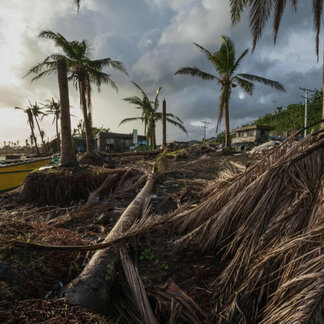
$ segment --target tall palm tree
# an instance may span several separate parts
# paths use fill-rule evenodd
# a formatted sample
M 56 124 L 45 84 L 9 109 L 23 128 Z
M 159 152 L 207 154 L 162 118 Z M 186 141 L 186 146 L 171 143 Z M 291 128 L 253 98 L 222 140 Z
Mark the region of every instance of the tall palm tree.
M 144 123 L 145 133 L 146 137 L 152 151 L 156 146 L 156 132 L 155 130 L 156 126 L 156 122 L 162 121 L 162 112 L 158 112 L 159 105 L 159 101 L 158 97 L 162 88 L 160 87 L 157 89 L 156 94 L 154 101 L 151 101 L 143 89 L 136 83 L 132 82 L 137 89 L 141 92 L 142 98 L 135 96 L 122 99 L 135 105 L 138 110 L 139 108 L 142 112 L 141 117 L 127 118 L 121 121 L 119 125 L 123 124 L 127 122 L 139 120 Z M 183 122 L 177 117 L 170 113 L 166 113 L 166 121 L 175 126 L 179 128 L 187 134 L 185 127 L 183 126 Z
M 274 42 L 276 43 L 277 36 L 284 11 L 287 4 L 287 0 L 279 0 L 275 1 L 267 0 L 230 0 L 231 13 L 233 25 L 239 22 L 243 11 L 247 8 L 249 8 L 250 14 L 250 24 L 253 40 L 253 49 L 256 45 L 261 36 L 265 26 L 274 9 L 273 31 L 274 37 Z M 316 52 L 318 58 L 319 56 L 319 38 L 321 26 L 321 18 L 323 11 L 323 0 L 312 0 L 313 16 L 313 22 L 315 31 L 316 47 Z M 323 57 L 322 80 L 322 89 L 324 94 L 324 43 L 323 45 Z M 296 11 L 298 0 L 289 0 L 290 4 L 293 10 Z M 323 95 L 322 112 L 322 119 L 324 119 L 324 97 Z M 321 126 L 324 130 L 324 121 Z
M 30 127 L 31 131 L 31 137 L 30 135 L 31 140 L 31 144 L 33 144 L 34 143 L 36 151 L 36 154 L 39 155 L 39 149 L 37 143 L 37 141 L 34 130 L 35 126 L 34 121 L 34 116 L 32 110 L 32 109 L 29 105 L 27 108 L 15 107 L 15 109 L 17 109 L 21 110 L 25 113 L 27 114 L 27 121 Z
M 35 121 L 40 135 L 43 147 L 44 151 L 45 150 L 45 146 L 44 137 L 45 133 L 41 130 L 39 122 L 39 118 L 42 118 L 47 114 L 43 112 L 41 107 L 36 102 L 33 104 L 32 104 L 29 99 L 29 107 L 31 110 Z
M 108 58 L 92 60 L 90 47 L 87 41 L 69 41 L 65 39 L 63 35 L 48 30 L 40 32 L 39 37 L 49 39 L 54 41 L 55 45 L 61 49 L 62 53 L 50 55 L 42 62 L 31 68 L 26 75 L 33 74 L 37 75 L 31 80 L 34 81 L 47 75 L 56 72 L 58 59 L 65 58 L 68 71 L 68 79 L 73 81 L 73 83 L 80 93 L 80 100 L 86 131 L 86 135 L 87 149 L 89 153 L 93 153 L 95 149 L 92 129 L 91 95 L 92 91 L 91 84 L 94 83 L 97 87 L 99 92 L 102 84 L 107 84 L 118 90 L 116 85 L 109 74 L 102 71 L 106 68 L 111 67 L 128 75 L 122 63 Z
M 196 43 L 194 43 L 207 57 L 207 58 L 212 64 L 219 76 L 215 76 L 209 73 L 201 71 L 198 67 L 184 67 L 178 70 L 175 74 L 180 74 L 198 77 L 204 80 L 215 80 L 220 84 L 221 88 L 218 110 L 218 118 L 216 132 L 224 114 L 225 114 L 225 146 L 230 148 L 230 134 L 229 111 L 229 103 L 232 89 L 238 86 L 244 91 L 250 95 L 252 95 L 254 87 L 254 82 L 258 82 L 276 89 L 280 91 L 285 91 L 284 87 L 278 82 L 254 75 L 253 74 L 241 73 L 235 74 L 242 60 L 248 52 L 247 48 L 236 61 L 234 44 L 230 38 L 226 36 L 221 36 L 222 43 L 220 49 L 213 53 Z
M 60 150 L 60 138 L 59 127 L 58 123 L 60 118 L 61 112 L 61 108 L 60 103 L 59 101 L 55 101 L 53 97 L 51 100 L 47 100 L 47 104 L 46 104 L 43 106 L 47 108 L 47 110 L 46 112 L 53 115 L 53 119 L 52 124 L 56 123 L 55 124 L 57 140 L 58 150 Z

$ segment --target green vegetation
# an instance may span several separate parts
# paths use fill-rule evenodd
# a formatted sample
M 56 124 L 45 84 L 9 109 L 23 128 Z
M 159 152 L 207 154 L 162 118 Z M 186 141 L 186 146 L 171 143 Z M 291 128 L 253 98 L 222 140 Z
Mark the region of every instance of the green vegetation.
M 154 253 L 152 252 L 147 248 L 145 248 L 141 253 L 139 257 L 140 260 L 152 260 L 154 257 Z
M 304 103 L 288 104 L 287 108 L 279 107 L 276 109 L 275 113 L 271 114 L 267 114 L 257 119 L 255 123 L 258 125 L 266 126 L 270 126 L 274 128 L 274 133 L 278 135 L 285 136 L 290 134 L 295 131 L 302 129 L 304 126 Z M 311 98 L 308 105 L 308 125 L 309 125 L 321 119 L 322 107 L 322 92 L 317 90 L 315 92 Z M 318 130 L 319 126 L 318 125 L 313 128 Z M 311 132 L 310 128 L 307 132 Z

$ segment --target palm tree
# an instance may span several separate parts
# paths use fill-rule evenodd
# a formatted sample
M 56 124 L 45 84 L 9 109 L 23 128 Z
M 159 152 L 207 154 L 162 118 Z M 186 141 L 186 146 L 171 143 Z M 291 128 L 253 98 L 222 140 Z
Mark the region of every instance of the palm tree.
M 51 100 L 47 100 L 47 104 L 43 105 L 48 109 L 46 112 L 53 115 L 53 119 L 52 124 L 56 123 L 55 124 L 57 140 L 58 150 L 60 150 L 60 138 L 59 127 L 58 123 L 60 118 L 61 111 L 60 102 L 58 101 L 56 101 L 52 98 Z
M 159 107 L 159 102 L 158 98 L 162 88 L 160 87 L 157 89 L 156 94 L 154 101 L 150 100 L 147 95 L 141 87 L 136 83 L 132 82 L 137 89 L 141 92 L 142 98 L 135 96 L 122 99 L 135 105 L 138 110 L 139 108 L 142 112 L 141 117 L 127 118 L 121 121 L 119 125 L 132 121 L 139 120 L 144 123 L 145 133 L 146 137 L 152 151 L 156 146 L 156 134 L 155 130 L 156 126 L 156 122 L 162 120 L 162 112 L 157 111 Z M 182 121 L 177 117 L 170 113 L 166 113 L 166 121 L 175 126 L 179 128 L 187 134 L 187 132 L 184 126 Z
M 38 118 L 39 120 L 40 116 L 42 118 L 47 115 L 43 112 L 41 107 L 35 101 L 35 104 L 32 104 L 29 99 L 29 107 L 31 110 L 35 121 L 40 135 L 43 147 L 44 151 L 45 150 L 45 146 L 44 137 L 45 133 L 41 130 L 40 126 Z
M 30 106 L 26 107 L 28 108 L 15 107 L 15 109 L 17 109 L 21 110 L 25 113 L 27 114 L 27 121 L 30 127 L 31 131 L 31 137 L 30 135 L 31 140 L 31 144 L 34 143 L 36 151 L 36 154 L 39 155 L 39 150 L 37 145 L 37 141 L 34 130 L 34 119 L 32 110 Z
M 234 25 L 239 22 L 241 17 L 241 13 L 248 7 L 250 11 L 250 23 L 253 39 L 253 49 L 256 45 L 261 36 L 265 26 L 270 16 L 273 9 L 274 9 L 273 31 L 274 37 L 274 42 L 276 43 L 277 36 L 282 18 L 287 2 L 286 0 L 272 1 L 266 0 L 230 0 L 232 21 Z M 319 56 L 319 38 L 321 26 L 321 18 L 323 11 L 323 0 L 312 0 L 313 16 L 313 21 L 316 37 L 315 35 L 316 43 L 316 52 L 318 58 Z M 293 10 L 296 12 L 298 0 L 290 0 L 290 3 Z M 324 50 L 323 53 L 322 87 L 324 93 Z M 323 95 L 322 118 L 324 120 L 324 97 Z M 324 130 L 324 121 L 322 127 Z
M 68 72 L 68 79 L 73 81 L 73 83 L 78 90 L 79 88 L 81 106 L 85 123 L 86 135 L 87 149 L 89 153 L 93 153 L 95 148 L 92 130 L 91 94 L 92 90 L 91 85 L 93 82 L 97 87 L 99 92 L 103 83 L 110 85 L 117 91 L 118 89 L 116 85 L 109 74 L 103 72 L 103 68 L 111 67 L 128 75 L 123 65 L 120 61 L 116 61 L 109 58 L 94 60 L 91 59 L 91 50 L 89 44 L 84 40 L 80 42 L 78 41 L 68 41 L 59 33 L 55 33 L 49 30 L 40 32 L 39 37 L 53 40 L 56 46 L 62 50 L 63 54 L 53 54 L 49 56 L 42 62 L 31 68 L 26 75 L 33 74 L 37 75 L 31 80 L 34 81 L 49 74 L 56 72 L 57 68 L 57 60 L 63 58 L 66 60 Z
M 236 61 L 234 44 L 230 38 L 226 36 L 221 36 L 222 44 L 219 50 L 213 53 L 212 53 L 197 43 L 193 43 L 207 56 L 207 59 L 212 63 L 214 68 L 218 73 L 218 77 L 202 71 L 196 67 L 184 67 L 178 70 L 175 74 L 181 74 L 199 77 L 204 80 L 216 80 L 221 86 L 221 91 L 218 109 L 218 118 L 216 132 L 224 114 L 225 114 L 225 146 L 230 148 L 230 135 L 229 112 L 229 104 L 232 88 L 239 86 L 242 90 L 251 95 L 252 95 L 254 87 L 254 82 L 258 82 L 272 87 L 280 91 L 285 91 L 284 87 L 278 82 L 251 74 L 243 73 L 235 73 L 239 66 L 242 60 L 248 52 L 247 48 Z

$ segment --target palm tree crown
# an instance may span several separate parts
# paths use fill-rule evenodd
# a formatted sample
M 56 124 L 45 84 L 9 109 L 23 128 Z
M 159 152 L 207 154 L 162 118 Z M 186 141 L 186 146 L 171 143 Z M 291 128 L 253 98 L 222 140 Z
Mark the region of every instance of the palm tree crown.
M 284 87 L 278 82 L 251 74 L 243 73 L 236 73 L 237 70 L 242 60 L 248 52 L 248 48 L 236 59 L 235 47 L 234 44 L 230 38 L 226 36 L 221 36 L 222 44 L 219 50 L 213 53 L 196 43 L 194 43 L 207 57 L 207 58 L 213 65 L 214 69 L 218 72 L 218 76 L 202 71 L 197 67 L 184 67 L 178 70 L 175 74 L 181 74 L 199 77 L 204 80 L 215 80 L 221 85 L 221 91 L 218 110 L 217 130 L 225 111 L 226 144 L 228 147 L 230 144 L 230 134 L 229 125 L 228 106 L 232 90 L 232 88 L 239 86 L 242 90 L 251 95 L 252 95 L 254 87 L 254 82 L 258 82 L 272 87 L 280 91 L 285 91 Z
M 156 137 L 155 130 L 156 122 L 162 120 L 162 113 L 157 111 L 159 107 L 159 101 L 158 97 L 162 88 L 160 86 L 156 92 L 155 98 L 152 102 L 143 89 L 136 83 L 132 82 L 137 89 L 141 92 L 142 96 L 143 97 L 135 96 L 124 98 L 124 100 L 133 104 L 142 111 L 141 117 L 127 118 L 121 121 L 119 125 L 132 121 L 139 120 L 144 123 L 145 130 L 145 134 L 152 150 L 156 145 Z M 170 113 L 166 113 L 166 121 L 175 126 L 179 128 L 187 134 L 187 132 L 184 126 L 182 121 L 176 116 Z
M 97 87 L 99 92 L 102 84 L 108 84 L 117 90 L 117 86 L 111 78 L 112 76 L 102 71 L 107 67 L 111 67 L 128 75 L 122 63 L 108 58 L 92 60 L 91 55 L 91 49 L 87 41 L 67 41 L 64 36 L 59 33 L 55 33 L 49 30 L 40 32 L 39 37 L 49 39 L 54 41 L 55 45 L 61 49 L 62 53 L 57 53 L 50 55 L 42 62 L 31 68 L 26 75 L 32 74 L 36 74 L 31 81 L 33 81 L 57 71 L 57 62 L 60 58 L 64 58 L 66 62 L 68 71 L 68 79 L 73 81 L 74 86 L 79 89 L 80 95 L 80 100 L 86 128 L 87 146 L 89 152 L 94 151 L 94 145 L 92 133 L 91 91 L 92 92 L 91 84 L 94 83 Z

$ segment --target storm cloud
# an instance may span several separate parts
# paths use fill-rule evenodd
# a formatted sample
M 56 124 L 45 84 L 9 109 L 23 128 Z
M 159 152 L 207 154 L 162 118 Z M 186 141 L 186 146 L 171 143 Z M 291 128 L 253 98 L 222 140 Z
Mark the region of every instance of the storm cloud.
M 83 0 L 80 14 L 77 14 L 72 0 L 31 0 L 27 1 L 13 0 L 2 0 L 3 14 L 0 20 L 0 58 L 2 74 L 0 82 L 0 140 L 22 140 L 30 135 L 23 113 L 13 110 L 14 105 L 27 105 L 29 100 L 43 102 L 47 99 L 58 97 L 56 75 L 30 84 L 30 78 L 21 79 L 29 68 L 57 50 L 51 42 L 37 37 L 41 30 L 48 29 L 62 33 L 69 41 L 86 39 L 91 43 L 94 58 L 110 57 L 122 61 L 126 67 L 129 77 L 112 70 L 108 70 L 119 87 L 119 91 L 103 86 L 100 93 L 93 89 L 94 124 L 99 127 L 103 126 L 114 131 L 130 132 L 137 127 L 142 134 L 143 126 L 137 123 L 117 127 L 122 118 L 137 116 L 138 111 L 121 99 L 138 93 L 129 80 L 137 81 L 153 98 L 157 86 L 162 86 L 161 99 L 166 97 L 168 110 L 181 118 L 189 132 L 189 137 L 170 126 L 168 140 L 201 139 L 203 134 L 199 121 L 206 120 L 210 122 L 208 136 L 215 136 L 218 100 L 220 89 L 217 83 L 173 74 L 182 66 L 196 66 L 210 73 L 215 73 L 212 66 L 192 42 L 196 42 L 213 51 L 220 47 L 220 35 L 229 35 L 235 42 L 237 55 L 252 46 L 247 14 L 243 15 L 241 22 L 235 26 L 230 25 L 229 1 L 217 0 Z M 276 106 L 282 106 L 302 100 L 299 87 L 321 88 L 321 63 L 317 62 L 310 4 L 301 2 L 296 14 L 286 10 L 275 47 L 273 43 L 271 22 L 267 26 L 254 52 L 250 52 L 240 66 L 240 72 L 248 72 L 279 81 L 285 86 L 287 93 L 280 93 L 264 86 L 256 86 L 253 96 L 245 95 L 238 87 L 234 89 L 230 104 L 231 128 L 254 120 L 265 113 L 273 112 Z M 71 84 L 70 90 L 71 102 L 73 108 L 73 126 L 81 117 L 78 94 Z M 49 119 L 43 123 L 48 137 L 54 136 L 54 130 Z

